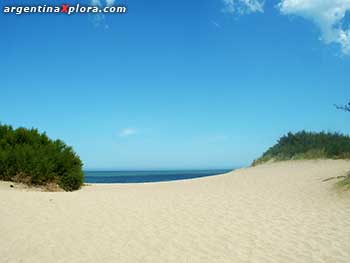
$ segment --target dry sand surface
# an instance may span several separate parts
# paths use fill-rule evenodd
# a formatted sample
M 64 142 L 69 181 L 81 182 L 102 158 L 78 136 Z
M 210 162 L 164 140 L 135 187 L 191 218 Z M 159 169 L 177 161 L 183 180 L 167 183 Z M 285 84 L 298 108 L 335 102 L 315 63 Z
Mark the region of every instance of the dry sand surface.
M 11 188 L 9 183 L 0 182 L 0 262 L 67 263 L 137 262 L 148 263 L 184 262 L 195 263 L 238 262 L 275 263 L 310 263 L 315 262 L 350 263 L 350 191 L 346 192 L 334 188 L 335 180 L 321 182 L 325 178 L 342 175 L 350 168 L 350 161 L 323 161 L 295 161 L 262 165 L 257 167 L 238 170 L 224 175 L 184 181 L 142 184 L 106 185 L 91 185 L 72 193 L 59 192 L 53 193 L 35 191 L 31 189 Z

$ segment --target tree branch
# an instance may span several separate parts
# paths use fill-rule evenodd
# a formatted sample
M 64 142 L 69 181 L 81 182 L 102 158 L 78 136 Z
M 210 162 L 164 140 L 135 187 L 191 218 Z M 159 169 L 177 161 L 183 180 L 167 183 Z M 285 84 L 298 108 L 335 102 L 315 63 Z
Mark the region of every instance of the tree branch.
M 345 106 L 335 105 L 335 106 L 337 109 L 345 111 L 350 112 L 350 102 L 349 100 L 348 104 L 344 105 Z

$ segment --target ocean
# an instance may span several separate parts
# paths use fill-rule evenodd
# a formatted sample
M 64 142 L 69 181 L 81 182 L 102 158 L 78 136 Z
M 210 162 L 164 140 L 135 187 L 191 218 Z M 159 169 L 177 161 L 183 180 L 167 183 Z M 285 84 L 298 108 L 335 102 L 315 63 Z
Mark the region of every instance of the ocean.
M 216 175 L 232 171 L 232 169 L 217 169 L 215 170 L 177 170 L 155 171 L 84 171 L 85 183 L 137 183 L 158 182 L 180 180 L 188 179 L 197 178 Z

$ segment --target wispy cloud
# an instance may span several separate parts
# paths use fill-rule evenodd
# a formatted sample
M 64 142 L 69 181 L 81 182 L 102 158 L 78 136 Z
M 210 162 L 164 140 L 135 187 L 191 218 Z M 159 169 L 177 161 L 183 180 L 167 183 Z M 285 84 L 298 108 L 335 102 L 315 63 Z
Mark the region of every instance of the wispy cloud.
M 137 130 L 132 128 L 126 128 L 122 130 L 121 130 L 118 135 L 121 137 L 124 137 L 134 135 L 137 133 Z
M 292 15 L 301 17 L 314 23 L 320 29 L 320 39 L 326 44 L 338 44 L 340 47 L 343 54 L 348 55 L 350 54 L 350 19 L 346 19 L 346 14 L 350 12 L 350 0 L 279 0 L 277 7 L 282 15 Z M 264 13 L 265 0 L 222 0 L 225 6 L 224 11 L 235 14 L 240 14 L 240 15 L 258 12 Z
M 91 0 L 91 5 L 94 6 L 101 6 L 102 5 L 101 0 Z
M 105 21 L 105 15 L 99 13 L 97 14 L 93 14 L 93 24 L 96 26 L 104 26 L 105 29 L 108 29 L 109 27 L 109 26 Z M 115 0 L 90 0 L 91 5 L 94 6 L 102 7 L 103 6 L 113 6 L 115 2 Z
M 265 1 L 263 0 L 223 0 L 225 6 L 224 11 L 230 13 L 234 13 L 243 15 L 244 14 L 254 13 L 258 12 L 263 13 L 264 11 L 264 7 Z
M 211 20 L 211 22 L 215 27 L 220 28 L 221 28 L 220 24 L 213 20 Z
M 106 5 L 109 6 L 113 6 L 115 2 L 115 0 L 106 0 Z
M 348 11 L 350 11 L 350 0 L 282 0 L 278 6 L 282 14 L 299 16 L 311 21 L 321 30 L 321 40 L 328 44 L 332 43 L 339 44 L 344 55 L 350 53 L 350 29 L 349 25 L 350 21 L 345 21 L 345 16 Z

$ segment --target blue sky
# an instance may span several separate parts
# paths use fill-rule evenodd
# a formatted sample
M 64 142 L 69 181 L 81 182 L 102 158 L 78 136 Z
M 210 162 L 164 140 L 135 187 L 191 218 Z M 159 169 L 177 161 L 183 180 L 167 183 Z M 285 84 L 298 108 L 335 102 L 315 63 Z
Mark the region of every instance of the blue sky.
M 262 1 L 252 0 L 227 0 L 181 1 L 124 1 L 128 8 L 127 15 L 107 15 L 100 20 L 92 15 L 27 15 L 0 14 L 0 95 L 0 122 L 15 126 L 36 127 L 53 138 L 60 138 L 73 147 L 83 160 L 86 169 L 123 169 L 226 168 L 247 165 L 286 132 L 302 130 L 350 132 L 349 114 L 335 110 L 333 103 L 345 103 L 350 97 L 350 69 L 348 17 L 349 1 L 343 0 L 343 17 L 324 19 L 336 6 L 319 4 L 303 5 L 307 0 Z M 16 4 L 45 3 L 36 1 L 15 1 Z M 11 5 L 13 1 L 4 0 L 0 6 Z M 49 3 L 63 3 L 55 0 Z

